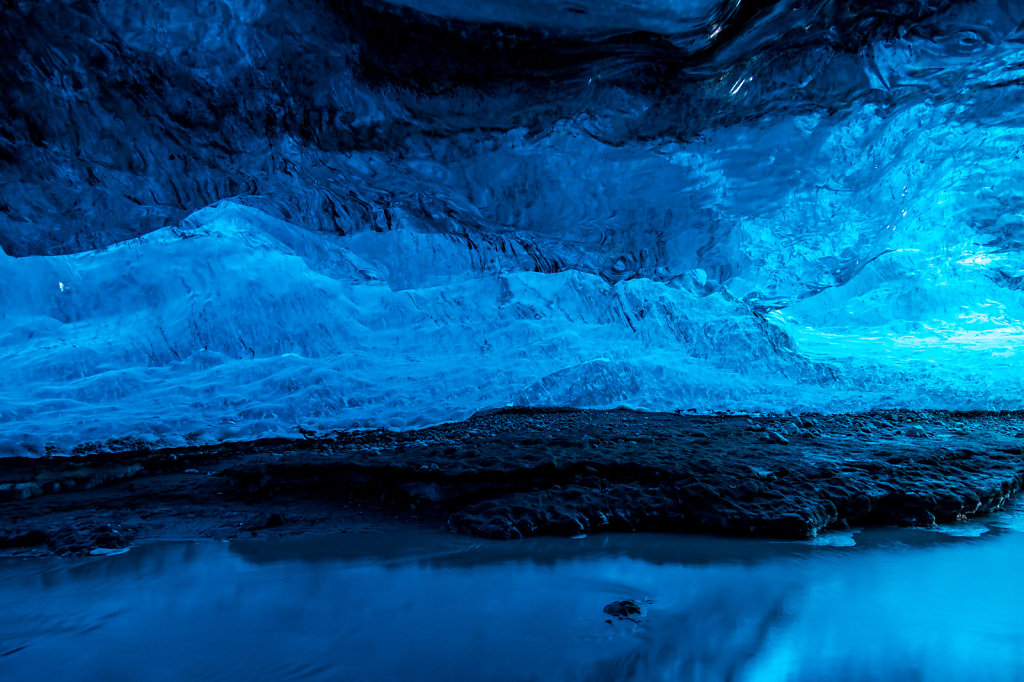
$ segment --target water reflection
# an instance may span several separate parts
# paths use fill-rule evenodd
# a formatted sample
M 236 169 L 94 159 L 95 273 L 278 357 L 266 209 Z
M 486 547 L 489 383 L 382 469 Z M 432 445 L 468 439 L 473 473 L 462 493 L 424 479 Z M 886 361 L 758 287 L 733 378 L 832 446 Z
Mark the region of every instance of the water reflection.
M 441 534 L 368 534 L 215 544 L 155 543 L 119 556 L 75 560 L 9 560 L 0 564 L 0 679 L 165 680 L 195 679 L 436 680 L 900 680 L 1024 679 L 1024 631 L 1019 624 L 1020 591 L 1016 567 L 1024 554 L 1020 515 L 1007 515 L 981 537 L 956 537 L 923 531 L 859 533 L 854 547 L 642 535 L 495 543 Z M 653 600 L 640 623 L 607 620 L 603 605 L 627 598 Z

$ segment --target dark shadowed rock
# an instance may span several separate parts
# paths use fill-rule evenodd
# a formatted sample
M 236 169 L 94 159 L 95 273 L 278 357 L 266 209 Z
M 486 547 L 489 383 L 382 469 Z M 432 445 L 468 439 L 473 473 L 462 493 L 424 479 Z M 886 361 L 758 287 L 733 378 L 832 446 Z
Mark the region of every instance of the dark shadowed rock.
M 603 612 L 620 620 L 629 620 L 637 623 L 645 614 L 645 605 L 652 603 L 647 600 L 639 601 L 631 599 L 614 601 L 603 608 Z
M 772 418 L 556 409 L 518 409 L 481 414 L 468 420 L 410 432 L 366 431 L 321 440 L 232 443 L 218 446 L 34 460 L 0 460 L 0 484 L 40 486 L 41 494 L 0 504 L 1 545 L 8 548 L 46 544 L 53 553 L 72 554 L 125 546 L 134 538 L 124 519 L 144 534 L 178 526 L 215 537 L 231 537 L 240 530 L 300 532 L 320 524 L 350 523 L 354 515 L 372 514 L 446 527 L 461 533 L 504 539 L 543 535 L 571 536 L 610 531 L 661 531 L 789 538 L 810 538 L 825 530 L 859 526 L 956 524 L 1002 508 L 1024 484 L 1024 453 L 1015 435 L 1024 425 L 1022 414 L 955 414 L 967 435 L 944 432 L 941 444 L 904 433 L 912 428 L 938 432 L 941 419 L 932 413 L 888 413 L 885 420 L 901 426 L 886 438 L 865 438 L 856 425 L 867 419 L 818 415 L 815 428 L 783 447 L 765 446 L 764 433 L 777 433 L 778 421 Z M 202 470 L 210 475 L 188 475 L 188 470 Z

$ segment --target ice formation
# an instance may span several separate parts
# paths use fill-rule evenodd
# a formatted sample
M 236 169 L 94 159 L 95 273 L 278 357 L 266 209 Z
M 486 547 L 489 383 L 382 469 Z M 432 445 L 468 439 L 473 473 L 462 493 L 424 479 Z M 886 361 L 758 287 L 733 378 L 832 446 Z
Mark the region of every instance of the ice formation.
M 0 37 L 15 56 L 0 65 L 0 454 L 67 453 L 84 443 L 171 445 L 379 426 L 401 428 L 467 417 L 477 410 L 513 405 L 624 406 L 656 410 L 833 411 L 881 407 L 1017 409 L 1022 397 L 1024 178 L 1024 5 L 1002 2 L 610 0 L 510 2 L 220 0 L 89 1 L 5 2 Z

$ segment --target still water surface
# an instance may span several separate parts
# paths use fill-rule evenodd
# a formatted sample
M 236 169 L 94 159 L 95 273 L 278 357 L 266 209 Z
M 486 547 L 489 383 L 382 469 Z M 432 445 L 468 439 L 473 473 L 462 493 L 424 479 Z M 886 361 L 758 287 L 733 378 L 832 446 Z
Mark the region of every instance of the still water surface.
M 923 680 L 1024 680 L 1024 514 L 1018 509 L 966 530 L 977 537 L 958 537 L 934 531 L 876 531 L 834 536 L 816 544 L 647 535 L 623 535 L 501 543 L 423 532 L 238 541 L 230 543 L 155 543 L 119 555 L 72 560 L 11 559 L 0 561 L 0 680 L 534 680 Z M 601 608 L 619 599 L 651 600 L 640 622 L 610 621 Z

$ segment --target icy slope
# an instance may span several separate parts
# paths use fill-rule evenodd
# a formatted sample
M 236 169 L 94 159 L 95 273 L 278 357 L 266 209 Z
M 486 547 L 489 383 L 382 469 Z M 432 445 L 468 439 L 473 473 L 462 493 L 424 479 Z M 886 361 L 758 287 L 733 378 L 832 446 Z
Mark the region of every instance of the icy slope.
M 640 277 L 612 283 L 596 275 L 570 270 L 550 274 L 514 270 L 514 247 L 481 244 L 471 251 L 456 238 L 404 229 L 345 237 L 311 232 L 230 202 L 200 211 L 183 224 L 84 254 L 0 259 L 0 278 L 19 285 L 2 289 L 3 334 L 0 338 L 0 439 L 6 452 L 65 452 L 82 442 L 126 438 L 165 445 L 367 426 L 403 427 L 465 417 L 478 409 L 516 404 L 716 410 L 842 410 L 905 403 L 913 394 L 917 405 L 986 403 L 1002 365 L 979 365 L 984 382 L 966 391 L 945 372 L 899 374 L 867 352 L 862 357 L 879 366 L 852 376 L 837 362 L 811 363 L 789 347 L 782 320 L 758 317 L 700 272 L 669 284 Z M 942 359 L 930 348 L 926 363 Z
M 724 294 L 637 279 L 611 284 L 597 276 L 574 271 L 556 273 L 502 272 L 500 247 L 468 258 L 466 245 L 447 236 L 403 230 L 346 237 L 310 232 L 236 204 L 224 203 L 197 213 L 180 228 L 167 228 L 99 250 L 74 255 L 1 259 L 0 277 L 19 286 L 3 288 L 0 395 L 0 433 L 6 448 L 63 451 L 81 441 L 124 437 L 175 443 L 282 434 L 355 426 L 409 426 L 468 416 L 477 409 L 519 403 L 649 407 L 748 408 L 786 406 L 802 399 L 767 373 L 807 364 L 775 353 L 772 328 L 750 316 L 737 316 L 738 304 Z M 749 368 L 730 361 L 742 347 L 746 358 L 763 356 L 764 360 Z

